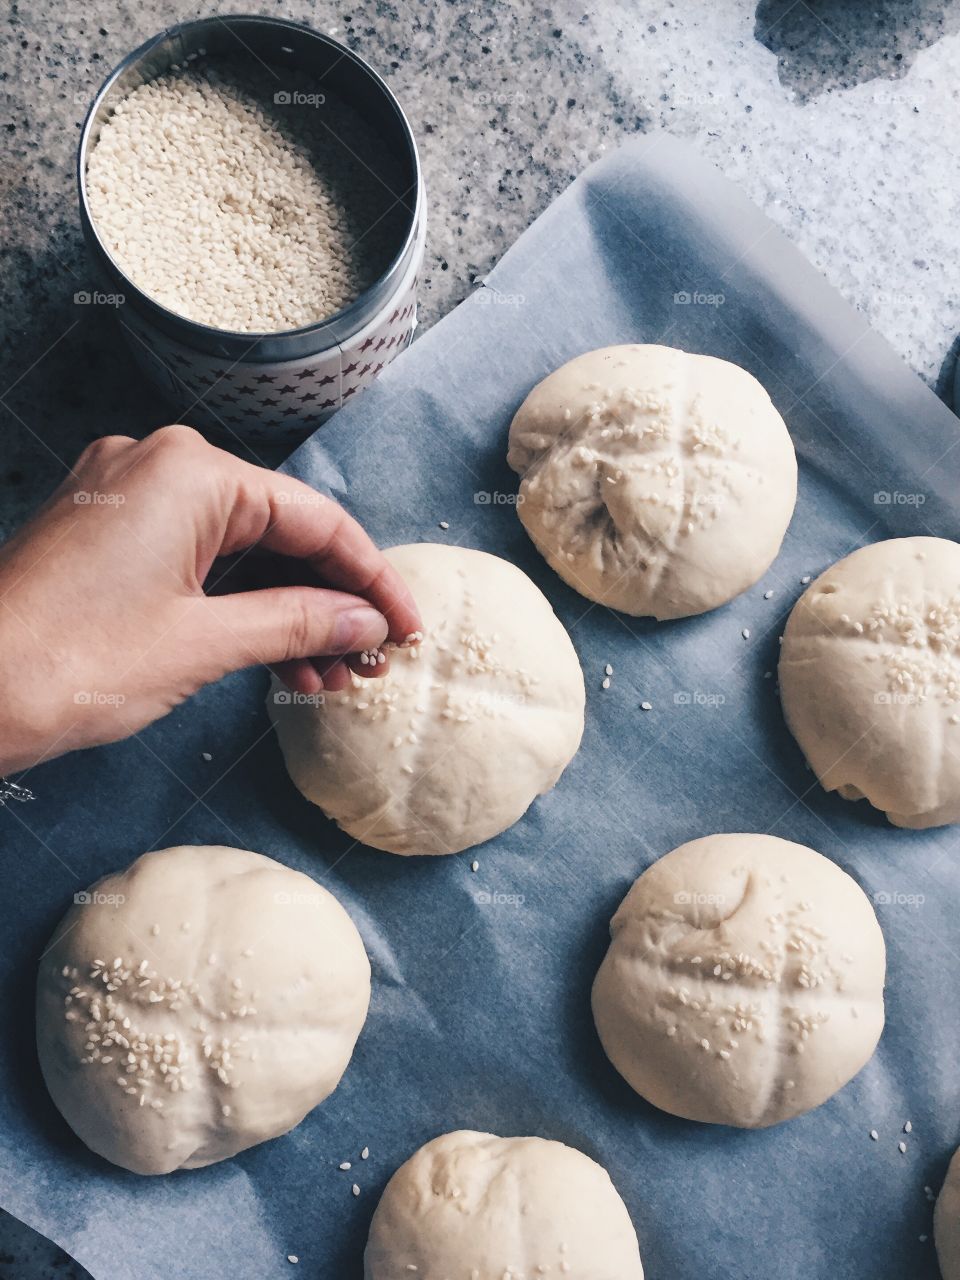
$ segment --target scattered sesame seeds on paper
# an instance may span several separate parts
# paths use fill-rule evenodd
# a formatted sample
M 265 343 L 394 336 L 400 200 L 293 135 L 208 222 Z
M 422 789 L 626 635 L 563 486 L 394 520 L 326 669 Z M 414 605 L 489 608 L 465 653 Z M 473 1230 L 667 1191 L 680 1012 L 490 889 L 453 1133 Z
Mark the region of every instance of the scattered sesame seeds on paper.
M 66 757 L 30 774 L 39 797 L 4 833 L 8 932 L 0 966 L 13 1017 L 29 990 L 36 947 L 76 893 L 158 838 L 247 844 L 293 866 L 335 893 L 359 927 L 375 972 L 370 1015 L 339 1088 L 291 1134 L 218 1167 L 168 1178 L 132 1180 L 78 1149 L 23 1064 L 31 1029 L 0 1039 L 0 1185 L 8 1209 L 61 1240 L 98 1280 L 165 1280 L 202 1271 L 205 1280 L 278 1280 L 297 1271 L 321 1277 L 359 1272 L 369 1219 L 386 1178 L 430 1135 L 460 1127 L 561 1137 L 605 1164 L 639 1228 L 645 1271 L 658 1280 L 687 1280 L 705 1271 L 742 1280 L 937 1280 L 924 1182 L 935 1192 L 958 1133 L 953 1084 L 936 1064 L 960 1060 L 960 1023 L 943 1013 L 958 972 L 942 941 L 956 935 L 960 859 L 943 856 L 951 833 L 895 830 L 857 804 L 824 794 L 805 768 L 763 675 L 777 664 L 776 629 L 812 576 L 863 539 L 909 533 L 916 510 L 873 504 L 874 469 L 904 491 L 925 490 L 924 524 L 951 537 L 960 525 L 960 459 L 953 416 L 778 233 L 690 149 L 663 135 L 611 155 L 556 203 L 490 273 L 489 286 L 524 305 L 482 305 L 475 296 L 424 336 L 289 461 L 287 469 L 345 504 L 381 545 L 452 538 L 435 527 L 442 517 L 462 543 L 515 561 L 536 583 L 573 638 L 590 692 L 584 743 L 559 783 L 504 835 L 461 857 L 405 860 L 364 850 L 298 798 L 265 726 L 262 674 L 245 671 L 202 692 L 137 740 Z M 590 988 L 617 904 L 641 870 L 681 841 L 714 831 L 768 830 L 812 846 L 853 874 L 874 904 L 887 943 L 887 1029 L 867 1067 L 823 1107 L 775 1129 L 741 1133 L 668 1119 L 631 1095 L 602 1054 L 590 1015 Z M 563 585 L 527 538 L 510 503 L 476 506 L 475 493 L 506 491 L 506 431 L 517 406 L 551 366 L 595 345 L 662 338 L 748 365 L 782 406 L 800 456 L 799 506 L 774 569 L 775 609 L 753 592 L 715 613 L 664 625 L 613 614 Z M 705 1025 L 689 1047 L 699 1067 L 736 1069 L 721 1028 Z M 215 753 L 219 780 L 199 806 L 180 780 L 195 778 L 203 749 Z M 678 287 L 710 288 L 723 278 L 723 308 L 673 304 Z M 744 884 L 710 886 L 730 900 L 701 910 L 735 913 Z M 768 1001 L 765 988 L 730 993 L 729 1004 Z M 223 943 L 214 946 L 225 983 L 234 976 Z M 806 1055 L 796 1054 L 789 1073 L 799 1089 Z M 684 1037 L 684 1022 L 663 1020 L 665 1037 Z M 530 714 L 530 750 L 538 749 L 540 721 Z M 152 941 L 149 917 L 141 927 L 145 956 Z M 713 958 L 699 939 L 690 954 Z

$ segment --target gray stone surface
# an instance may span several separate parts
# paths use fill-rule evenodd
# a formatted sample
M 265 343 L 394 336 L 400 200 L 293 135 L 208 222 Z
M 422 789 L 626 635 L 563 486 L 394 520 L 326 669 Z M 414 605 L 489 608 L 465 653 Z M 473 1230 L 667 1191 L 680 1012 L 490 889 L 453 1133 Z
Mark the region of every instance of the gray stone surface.
M 308 21 L 349 43 L 384 73 L 406 108 L 420 143 L 429 192 L 430 227 L 420 319 L 429 325 L 467 295 L 516 236 L 585 165 L 635 132 L 666 128 L 688 139 L 750 194 L 928 382 L 947 398 L 960 322 L 960 184 L 954 155 L 960 115 L 956 70 L 960 57 L 960 0 L 794 0 L 558 1 L 546 9 L 527 0 L 446 4 L 439 0 L 381 0 L 344 6 L 263 0 L 258 9 Z M 0 189 L 5 222 L 0 253 L 3 300 L 0 333 L 0 536 L 11 530 L 53 486 L 84 443 L 104 432 L 140 433 L 166 420 L 163 409 L 135 373 L 106 309 L 74 306 L 73 294 L 94 284 L 77 222 L 73 167 L 80 122 L 99 81 L 123 55 L 166 23 L 197 15 L 185 0 L 161 0 L 155 5 L 67 0 L 15 0 L 0 48 Z M 0 1280 L 79 1275 L 58 1252 L 9 1219 L 0 1223 Z M 209 0 L 201 12 L 242 10 L 236 0 Z

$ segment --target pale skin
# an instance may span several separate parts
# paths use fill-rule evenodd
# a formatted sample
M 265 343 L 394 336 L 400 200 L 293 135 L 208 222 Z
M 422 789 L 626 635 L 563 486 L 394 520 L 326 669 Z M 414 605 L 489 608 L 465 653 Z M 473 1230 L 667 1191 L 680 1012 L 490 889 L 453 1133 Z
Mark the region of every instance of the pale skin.
M 84 452 L 65 481 L 30 522 L 0 548 L 0 775 L 12 773 L 69 751 L 116 741 L 138 732 L 213 681 L 241 668 L 265 664 L 294 691 L 307 694 L 344 688 L 353 671 L 382 677 L 390 663 L 360 664 L 360 652 L 405 641 L 423 625 L 409 590 L 360 526 L 343 509 L 300 482 L 236 459 L 185 427 L 167 427 L 139 441 L 122 436 L 102 437 Z M 279 585 L 218 595 L 219 557 L 257 555 L 264 551 L 290 558 L 311 585 Z

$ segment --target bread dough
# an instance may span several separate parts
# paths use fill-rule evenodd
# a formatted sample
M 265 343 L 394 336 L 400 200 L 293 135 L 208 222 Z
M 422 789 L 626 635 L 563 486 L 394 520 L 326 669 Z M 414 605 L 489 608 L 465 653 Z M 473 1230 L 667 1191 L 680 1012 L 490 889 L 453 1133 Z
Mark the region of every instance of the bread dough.
M 611 1062 L 639 1094 L 664 1111 L 702 1122 L 757 1128 L 774 1125 L 820 1105 L 847 1083 L 871 1057 L 883 1027 L 884 941 L 872 907 L 859 886 L 834 863 L 804 846 L 766 835 L 720 834 L 691 841 L 658 860 L 636 881 L 611 922 L 612 942 L 593 987 L 593 1011 L 600 1038 Z
M 37 994 L 37 1040 L 41 1070 L 54 1102 L 81 1141 L 112 1163 L 142 1175 L 209 1165 L 290 1130 L 337 1087 L 365 1019 L 370 995 L 370 966 L 358 931 L 335 898 L 310 878 L 257 853 L 217 846 L 184 847 L 145 853 L 124 872 L 109 875 L 75 899 L 41 960 Z
M 941 1274 L 944 1280 L 960 1280 L 960 1148 L 951 1160 L 944 1183 L 937 1200 L 934 1213 L 934 1237 Z
M 393 650 L 389 675 L 373 680 L 353 677 L 351 689 L 322 695 L 322 705 L 306 704 L 275 683 L 267 700 L 290 776 L 301 792 L 355 838 L 376 848 L 400 854 L 448 854 L 492 838 L 515 823 L 537 796 L 551 789 L 578 748 L 584 725 L 584 685 L 577 655 L 565 630 L 539 589 L 513 564 L 480 551 L 442 545 L 418 544 L 393 548 L 385 554 L 410 586 L 425 623 L 423 643 Z
M 632 615 L 668 619 L 703 613 L 730 600 L 758 581 L 776 557 L 796 502 L 796 458 L 788 431 L 761 384 L 745 370 L 724 360 L 656 345 L 624 345 L 593 351 L 571 360 L 535 386 L 515 416 L 510 429 L 508 463 L 521 477 L 518 513 L 533 542 L 563 579 L 587 598 Z
M 643 1273 L 636 1234 L 627 1211 L 605 1170 L 585 1155 L 561 1143 L 534 1137 L 506 1138 L 462 1130 L 441 1136 L 423 1146 L 391 1177 L 373 1217 L 365 1257 L 365 1280 L 497 1280 L 568 1276 L 570 1280 L 642 1280 Z
M 785 629 L 779 667 L 781 697 L 787 723 L 822 785 L 849 800 L 866 799 L 898 827 L 925 828 L 960 821 L 960 544 L 927 536 L 883 541 L 854 551 L 818 577 L 796 603 Z

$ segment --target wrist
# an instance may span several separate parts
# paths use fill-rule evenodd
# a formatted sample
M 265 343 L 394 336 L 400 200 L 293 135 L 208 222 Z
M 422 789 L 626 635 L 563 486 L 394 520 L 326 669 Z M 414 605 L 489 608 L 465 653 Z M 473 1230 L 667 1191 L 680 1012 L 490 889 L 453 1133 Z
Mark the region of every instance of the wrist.
M 0 743 L 0 777 L 20 771 L 70 747 L 64 742 L 70 723 L 66 716 L 65 696 L 57 695 L 57 689 L 63 682 L 55 655 L 43 651 L 37 639 L 7 606 L 0 604 Z

